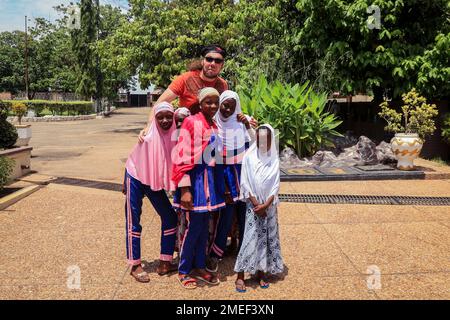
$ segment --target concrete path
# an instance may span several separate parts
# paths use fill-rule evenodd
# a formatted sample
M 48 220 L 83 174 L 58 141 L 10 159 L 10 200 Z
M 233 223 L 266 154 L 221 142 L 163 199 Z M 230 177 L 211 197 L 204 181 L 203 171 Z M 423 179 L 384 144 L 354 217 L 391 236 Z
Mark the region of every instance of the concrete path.
M 282 251 L 286 267 L 284 274 L 275 280 L 268 290 L 259 289 L 255 282 L 248 281 L 249 292 L 240 295 L 234 291 L 233 258 L 225 258 L 220 265 L 221 284 L 216 287 L 204 287 L 189 291 L 181 288 L 175 276 L 160 277 L 155 273 L 159 251 L 160 225 L 159 217 L 148 202 L 144 202 L 142 252 L 146 270 L 151 272 L 151 283 L 139 284 L 130 276 L 125 260 L 124 196 L 118 192 L 50 184 L 26 198 L 0 212 L 0 299 L 446 299 L 450 299 L 450 207 L 363 205 L 339 205 L 282 203 L 279 208 L 279 217 Z M 77 177 L 86 179 L 121 182 L 124 161 L 136 140 L 137 133 L 145 122 L 148 110 L 131 109 L 122 111 L 108 119 L 53 124 L 33 123 L 33 154 L 32 165 L 42 176 Z M 423 180 L 419 181 L 360 181 L 283 183 L 281 193 L 325 194 L 450 196 L 450 180 Z M 76 289 L 75 273 L 80 270 L 80 289 Z

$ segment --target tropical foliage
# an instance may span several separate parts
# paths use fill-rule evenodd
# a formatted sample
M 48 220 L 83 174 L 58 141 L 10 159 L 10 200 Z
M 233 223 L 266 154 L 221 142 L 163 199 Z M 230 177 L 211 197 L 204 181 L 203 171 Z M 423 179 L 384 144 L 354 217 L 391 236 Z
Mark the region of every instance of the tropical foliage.
M 321 146 L 330 147 L 334 146 L 331 140 L 332 136 L 342 136 L 335 130 L 342 122 L 335 115 L 326 111 L 327 97 L 327 93 L 315 93 L 307 81 L 302 85 L 297 84 L 293 85 L 279 82 L 268 83 L 266 79 L 261 76 L 258 82 L 249 88 L 241 90 L 240 95 L 243 111 L 248 114 L 253 116 L 258 119 L 260 123 L 269 123 L 277 129 L 280 148 L 290 147 L 294 149 L 297 155 L 301 157 L 314 154 Z

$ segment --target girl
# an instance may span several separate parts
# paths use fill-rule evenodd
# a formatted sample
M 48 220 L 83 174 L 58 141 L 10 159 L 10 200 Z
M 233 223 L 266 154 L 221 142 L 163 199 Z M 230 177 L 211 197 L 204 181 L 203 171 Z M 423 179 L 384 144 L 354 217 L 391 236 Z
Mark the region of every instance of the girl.
M 177 260 L 179 263 L 179 254 L 181 245 L 186 228 L 186 222 L 185 215 L 183 210 L 176 210 L 178 217 L 177 232 L 177 236 L 175 250 L 178 254 Z M 178 141 L 180 133 L 180 129 L 182 124 L 184 120 L 191 115 L 190 110 L 184 107 L 180 107 L 175 110 L 174 116 L 174 120 L 176 124 L 177 132 L 176 136 Z
M 256 132 L 257 142 L 250 147 L 243 159 L 241 177 L 241 196 L 246 200 L 246 207 L 245 230 L 242 245 L 239 252 L 234 269 L 238 274 L 235 284 L 237 292 L 245 292 L 244 271 L 257 276 L 261 288 L 268 288 L 269 284 L 264 273 L 276 274 L 283 272 L 283 260 L 281 256 L 277 216 L 278 193 L 280 177 L 279 160 L 275 144 L 275 131 L 270 125 L 266 124 L 259 127 Z
M 242 157 L 252 137 L 254 137 L 254 131 L 250 126 L 249 120 L 246 116 L 242 114 L 239 96 L 235 91 L 225 90 L 220 97 L 220 108 L 215 117 L 218 129 L 219 145 L 219 149 L 222 154 L 224 162 L 224 174 L 226 190 L 226 208 L 220 211 L 220 216 L 214 232 L 213 241 L 209 250 L 210 254 L 207 263 L 207 271 L 212 272 L 218 272 L 218 261 L 222 258 L 226 248 L 227 238 L 230 231 L 234 212 L 237 213 L 238 222 L 241 229 L 240 236 L 242 244 L 242 239 L 245 216 L 245 202 L 239 201 L 241 165 Z
M 176 127 L 173 119 L 174 111 L 172 105 L 165 101 L 155 106 L 154 117 L 149 130 L 142 143 L 137 144 L 130 155 L 126 163 L 125 184 L 126 201 L 125 206 L 127 235 L 126 240 L 127 255 L 128 263 L 132 265 L 131 274 L 138 282 L 150 282 L 149 276 L 143 269 L 141 265 L 141 257 L 140 240 L 142 228 L 140 224 L 140 218 L 142 210 L 142 200 L 144 195 L 149 199 L 156 211 L 160 216 L 162 224 L 161 231 L 161 240 L 160 263 L 157 271 L 159 275 L 164 275 L 177 270 L 176 265 L 172 265 L 172 261 L 176 238 L 177 216 L 167 196 L 165 191 L 176 190 L 171 179 L 171 171 L 172 167 L 171 152 L 176 143 L 171 139 Z
M 190 116 L 191 115 L 190 110 L 184 107 L 181 107 L 176 109 L 174 115 L 174 119 L 176 124 L 176 128 L 178 129 L 181 127 L 182 123 L 186 117 Z
M 218 278 L 205 270 L 206 264 L 206 249 L 208 237 L 208 228 L 210 215 L 225 206 L 224 195 L 223 169 L 214 162 L 215 151 L 214 150 L 217 143 L 216 134 L 217 127 L 214 121 L 214 117 L 219 107 L 219 94 L 216 89 L 209 87 L 200 90 L 199 97 L 201 112 L 185 119 L 181 127 L 181 133 L 175 151 L 176 160 L 173 171 L 173 181 L 178 187 L 174 197 L 173 206 L 184 211 L 186 215 L 187 225 L 181 247 L 179 269 L 179 281 L 185 289 L 195 289 L 197 285 L 196 279 L 215 285 L 219 283 Z M 189 275 L 195 267 L 196 273 L 193 279 Z

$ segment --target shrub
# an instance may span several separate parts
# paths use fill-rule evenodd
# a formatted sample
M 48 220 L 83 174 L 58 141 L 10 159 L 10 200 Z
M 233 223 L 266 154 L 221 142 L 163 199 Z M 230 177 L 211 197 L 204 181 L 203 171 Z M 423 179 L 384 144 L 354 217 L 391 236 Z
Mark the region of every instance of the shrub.
M 6 120 L 7 116 L 8 118 L 9 108 L 9 104 L 4 101 L 1 101 L 0 99 L 0 120 Z
M 14 160 L 8 158 L 3 156 L 0 156 L 0 189 L 1 191 L 8 181 L 9 176 L 13 170 Z
M 27 113 L 27 107 L 24 103 L 20 102 L 12 102 L 11 108 L 13 112 L 18 118 L 19 124 L 21 124 L 22 117 Z
M 436 128 L 433 118 L 437 116 L 438 112 L 436 107 L 433 103 L 432 105 L 426 103 L 426 99 L 418 94 L 414 88 L 407 93 L 402 95 L 402 99 L 404 104 L 401 108 L 402 113 L 398 113 L 394 109 L 390 107 L 387 101 L 382 102 L 380 105 L 383 110 L 378 115 L 388 122 L 388 124 L 385 128 L 386 131 L 398 133 L 417 133 L 420 138 L 424 140 L 426 136 L 433 134 Z M 403 121 L 405 125 L 401 125 Z
M 0 148 L 9 148 L 13 146 L 17 140 L 18 136 L 16 128 L 4 118 L 0 118 Z
M 315 93 L 308 83 L 301 85 L 297 84 L 293 85 L 279 82 L 269 83 L 262 75 L 257 84 L 250 88 L 243 88 L 240 92 L 241 103 L 244 112 L 253 116 L 261 123 L 270 123 L 279 133 L 279 140 L 280 148 L 290 147 L 295 150 L 296 154 L 300 157 L 314 154 L 321 147 L 334 147 L 331 136 L 343 136 L 335 130 L 342 122 L 336 118 L 334 114 L 331 114 L 325 110 L 328 96 L 324 93 Z
M 28 109 L 34 110 L 36 116 L 40 116 L 44 109 L 48 109 L 54 115 L 60 115 L 64 112 L 68 112 L 68 114 L 81 115 L 89 114 L 94 113 L 93 103 L 89 101 L 67 101 L 69 102 L 61 101 L 35 100 L 28 100 L 18 101 L 4 100 L 2 103 L 8 107 L 11 107 L 13 103 L 22 103 L 26 105 Z
M 450 113 L 446 113 L 443 119 L 442 132 L 441 134 L 444 139 L 444 141 L 450 144 Z

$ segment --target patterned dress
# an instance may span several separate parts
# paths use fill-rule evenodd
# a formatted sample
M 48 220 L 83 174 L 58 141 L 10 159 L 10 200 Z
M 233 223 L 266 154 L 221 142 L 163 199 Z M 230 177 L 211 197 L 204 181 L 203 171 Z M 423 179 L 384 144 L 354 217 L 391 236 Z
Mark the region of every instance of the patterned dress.
M 255 214 L 253 210 L 253 206 L 248 199 L 247 204 L 245 224 L 245 230 L 242 244 L 236 262 L 234 272 L 246 272 L 251 274 L 255 274 L 259 271 L 274 274 L 283 272 L 284 265 L 281 253 L 278 225 L 277 208 L 274 204 L 267 209 L 267 217 L 263 218 Z

